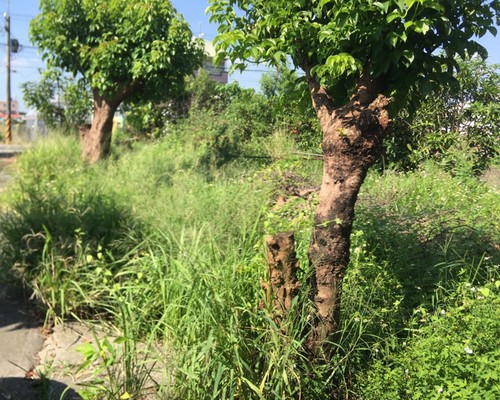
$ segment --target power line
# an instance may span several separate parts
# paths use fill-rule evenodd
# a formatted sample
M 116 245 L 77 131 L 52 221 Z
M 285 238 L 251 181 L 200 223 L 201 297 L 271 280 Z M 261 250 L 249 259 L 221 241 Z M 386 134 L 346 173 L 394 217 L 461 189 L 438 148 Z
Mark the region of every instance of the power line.
M 35 18 L 36 16 L 29 15 L 25 14 L 21 14 L 13 13 L 11 14 L 9 14 L 13 17 L 24 19 L 28 19 L 30 20 Z

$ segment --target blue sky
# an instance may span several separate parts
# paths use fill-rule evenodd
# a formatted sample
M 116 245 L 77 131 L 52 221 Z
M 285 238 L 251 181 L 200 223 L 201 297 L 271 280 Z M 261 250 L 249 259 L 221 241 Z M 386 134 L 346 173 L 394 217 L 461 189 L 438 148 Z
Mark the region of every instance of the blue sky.
M 36 80 L 39 78 L 38 69 L 44 67 L 35 47 L 29 42 L 28 34 L 29 22 L 38 12 L 39 0 L 0 0 L 0 16 L 3 20 L 3 15 L 8 9 L 11 16 L 11 31 L 12 37 L 18 39 L 22 47 L 20 52 L 12 56 L 12 84 L 12 97 L 21 102 L 21 109 L 24 109 L 22 102 L 22 93 L 18 86 L 23 82 Z M 202 33 L 209 40 L 213 39 L 216 34 L 217 26 L 209 23 L 208 18 L 205 14 L 205 10 L 208 5 L 208 0 L 171 0 L 178 12 L 182 13 L 191 26 L 192 31 L 196 35 Z M 4 99 L 6 91 L 6 49 L 5 45 L 6 39 L 5 31 L 1 28 L 0 35 L 0 57 L 0 99 Z M 496 37 L 489 35 L 480 40 L 481 44 L 489 50 L 489 62 L 500 64 L 500 35 Z M 262 72 L 248 72 L 242 75 L 237 73 L 230 78 L 239 81 L 242 86 L 258 88 Z

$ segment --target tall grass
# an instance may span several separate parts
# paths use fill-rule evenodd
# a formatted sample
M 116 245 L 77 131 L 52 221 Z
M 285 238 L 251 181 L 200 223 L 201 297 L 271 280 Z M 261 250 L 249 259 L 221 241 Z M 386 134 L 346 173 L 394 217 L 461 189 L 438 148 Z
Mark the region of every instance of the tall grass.
M 389 368 L 395 365 L 402 374 L 413 355 L 426 362 L 434 355 L 422 351 L 424 343 L 431 343 L 432 333 L 454 329 L 470 310 L 479 323 L 494 329 L 493 317 L 498 291 L 499 204 L 496 192 L 479 183 L 451 178 L 429 164 L 421 171 L 408 174 L 370 173 L 360 195 L 351 249 L 351 261 L 345 281 L 342 307 L 343 323 L 332 344 L 336 349 L 333 358 L 311 361 L 302 346 L 309 319 L 307 250 L 316 198 L 292 199 L 278 208 L 272 199 L 288 184 L 313 185 L 322 166 L 316 161 L 301 161 L 291 154 L 293 143 L 282 133 L 247 144 L 247 149 L 259 149 L 266 158 L 226 160 L 224 165 L 200 163 L 200 158 L 207 150 L 186 133 L 148 145 L 136 144 L 132 151 L 118 151 L 112 160 L 92 167 L 80 163 L 77 144 L 69 139 L 52 139 L 19 158 L 15 183 L 1 198 L 5 206 L 1 224 L 4 270 L 15 263 L 15 269 L 48 309 L 50 318 L 88 317 L 110 321 L 120 333 L 120 340 L 99 341 L 97 349 L 85 348 L 88 366 L 100 363 L 112 384 L 104 385 L 96 379 L 94 390 L 86 389 L 86 398 L 146 397 L 154 392 L 157 399 L 265 399 L 396 398 L 398 392 L 411 399 L 410 383 L 391 374 Z M 304 288 L 287 318 L 278 324 L 267 304 L 259 281 L 266 279 L 263 235 L 286 230 L 295 230 Z M 416 379 L 427 371 L 423 363 L 412 370 L 411 390 L 425 392 L 423 386 L 436 383 Z M 448 368 L 451 358 L 441 362 L 449 373 L 446 390 L 453 391 L 453 370 Z M 471 297 L 467 284 L 488 294 L 481 299 Z M 383 397 L 383 379 L 391 379 L 391 397 Z M 456 346 L 463 338 L 457 335 L 441 346 Z M 442 309 L 457 318 L 440 318 Z M 459 309 L 472 301 L 479 309 L 474 308 Z M 489 335 L 493 346 L 499 340 Z M 161 347 L 161 353 L 148 350 Z

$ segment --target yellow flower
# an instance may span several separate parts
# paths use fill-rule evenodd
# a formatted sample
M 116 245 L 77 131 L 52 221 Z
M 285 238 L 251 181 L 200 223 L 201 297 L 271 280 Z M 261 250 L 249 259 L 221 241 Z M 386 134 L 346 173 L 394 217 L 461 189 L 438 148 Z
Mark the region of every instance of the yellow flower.
M 129 393 L 128 392 L 124 392 L 126 393 L 123 393 L 120 397 L 121 400 L 126 400 L 131 399 L 131 397 Z

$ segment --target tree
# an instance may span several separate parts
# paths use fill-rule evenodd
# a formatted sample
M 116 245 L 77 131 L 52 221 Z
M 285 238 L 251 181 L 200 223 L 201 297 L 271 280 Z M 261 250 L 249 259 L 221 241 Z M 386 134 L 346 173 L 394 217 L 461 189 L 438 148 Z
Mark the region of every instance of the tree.
M 202 41 L 194 39 L 187 23 L 176 11 L 168 0 L 73 0 L 40 0 L 41 13 L 31 22 L 30 37 L 42 50 L 49 67 L 59 67 L 77 76 L 81 76 L 92 91 L 94 111 L 92 125 L 88 130 L 82 131 L 82 157 L 91 162 L 95 162 L 109 154 L 113 116 L 119 105 L 124 101 L 162 100 L 184 89 L 185 76 L 201 65 L 203 54 Z
M 45 123 L 50 127 L 77 128 L 82 125 L 90 114 L 92 109 L 92 103 L 90 91 L 81 80 L 65 75 L 61 69 L 55 68 L 44 70 L 40 81 L 27 82 L 22 84 L 23 96 L 25 102 L 28 106 L 36 109 L 40 114 Z
M 215 39 L 219 59 L 229 56 L 236 68 L 244 69 L 246 59 L 276 65 L 289 59 L 304 71 L 313 105 L 323 133 L 323 177 L 309 251 L 309 260 L 314 269 L 310 283 L 311 296 L 316 309 L 306 346 L 315 353 L 339 326 L 341 285 L 350 257 L 349 251 L 355 204 L 359 190 L 369 168 L 380 154 L 384 137 L 390 122 L 389 113 L 408 104 L 413 104 L 441 86 L 455 84 L 453 73 L 457 68 L 456 54 L 463 58 L 476 53 L 485 58 L 488 52 L 473 39 L 489 31 L 496 35 L 494 24 L 499 19 L 500 1 L 464 0 L 460 1 L 442 0 L 348 0 L 292 0 L 210 0 L 211 20 L 219 23 L 218 35 Z

